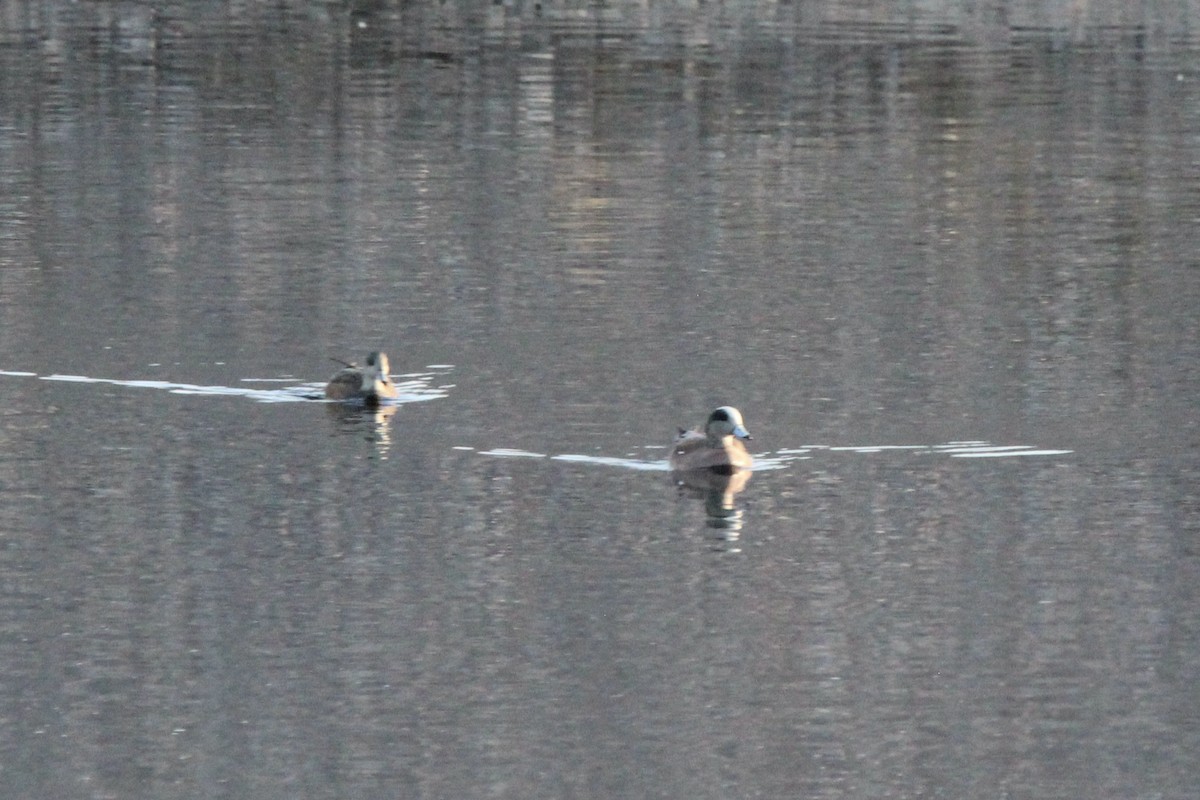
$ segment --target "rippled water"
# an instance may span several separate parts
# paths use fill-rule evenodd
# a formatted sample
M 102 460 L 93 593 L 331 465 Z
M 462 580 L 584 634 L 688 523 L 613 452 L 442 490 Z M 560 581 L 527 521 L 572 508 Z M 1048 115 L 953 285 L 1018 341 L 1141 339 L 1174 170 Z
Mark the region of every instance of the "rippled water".
M 0 10 L 0 638 L 0 776 L 19 797 L 720 797 L 1191 798 L 1197 786 L 1200 534 L 1200 269 L 1200 72 L 1185 27 L 1078 16 L 1061 25 L 1020 8 L 1009 21 L 936 14 L 937 4 L 908 4 L 901 18 L 874 18 L 862 4 L 778 4 L 751 14 L 724 3 L 680 16 L 648 7 L 381 4 L 234 4 L 17 3 Z M 744 411 L 758 468 L 735 483 L 677 484 L 665 463 L 671 435 L 725 403 Z M 388 350 L 402 396 L 377 410 L 324 402 L 317 396 L 335 364 Z

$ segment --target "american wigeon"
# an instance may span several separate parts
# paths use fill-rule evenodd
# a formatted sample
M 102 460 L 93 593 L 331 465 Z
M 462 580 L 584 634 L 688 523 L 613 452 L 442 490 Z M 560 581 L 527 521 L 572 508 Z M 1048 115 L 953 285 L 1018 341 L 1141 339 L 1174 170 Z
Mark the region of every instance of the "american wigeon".
M 361 368 L 352 363 L 332 376 L 325 388 L 325 395 L 328 399 L 339 400 L 361 400 L 366 403 L 373 404 L 384 398 L 396 398 L 397 390 L 389 375 L 390 366 L 386 353 L 377 351 L 370 353 L 367 357 L 365 366 Z
M 714 410 L 707 419 L 704 432 L 680 430 L 679 435 L 672 444 L 669 459 L 671 469 L 681 472 L 706 469 L 727 472 L 752 468 L 753 460 L 743 441 L 752 438 L 744 426 L 741 414 L 736 408 L 724 406 Z

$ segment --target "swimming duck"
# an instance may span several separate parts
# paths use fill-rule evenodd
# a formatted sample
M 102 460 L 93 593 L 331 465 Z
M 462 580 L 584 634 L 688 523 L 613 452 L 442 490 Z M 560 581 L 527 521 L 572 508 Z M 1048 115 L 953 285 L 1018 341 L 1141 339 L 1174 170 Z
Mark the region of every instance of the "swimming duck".
M 685 471 L 707 469 L 728 473 L 737 470 L 751 468 L 753 460 L 742 440 L 752 439 L 744 424 L 741 413 L 735 408 L 728 406 L 716 408 L 709 416 L 703 432 L 680 429 L 679 435 L 672 444 L 669 459 L 670 467 L 676 471 Z
M 375 404 L 382 398 L 396 398 L 397 390 L 389 375 L 390 366 L 386 353 L 379 351 L 369 353 L 366 359 L 366 366 L 361 368 L 352 363 L 332 376 L 325 388 L 325 398 L 336 400 L 360 400 L 369 404 Z

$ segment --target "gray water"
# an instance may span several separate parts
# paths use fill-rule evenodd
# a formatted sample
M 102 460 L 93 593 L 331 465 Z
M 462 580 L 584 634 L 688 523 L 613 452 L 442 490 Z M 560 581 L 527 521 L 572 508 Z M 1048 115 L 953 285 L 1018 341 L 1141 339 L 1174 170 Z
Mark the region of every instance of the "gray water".
M 517 15 L 501 4 L 457 16 L 452 5 L 164 4 L 56 3 L 6 5 L 0 24 L 0 791 L 6 797 L 105 798 L 1192 798 L 1200 781 L 1200 313 L 1200 69 L 1187 43 L 1118 29 L 1013 30 L 977 41 L 951 25 L 720 17 L 683 25 L 657 16 Z M 674 484 L 663 459 L 676 425 L 697 426 L 720 403 L 743 410 L 760 468 L 728 497 Z M 388 351 L 403 394 L 378 413 L 309 399 L 337 364 L 380 348 Z

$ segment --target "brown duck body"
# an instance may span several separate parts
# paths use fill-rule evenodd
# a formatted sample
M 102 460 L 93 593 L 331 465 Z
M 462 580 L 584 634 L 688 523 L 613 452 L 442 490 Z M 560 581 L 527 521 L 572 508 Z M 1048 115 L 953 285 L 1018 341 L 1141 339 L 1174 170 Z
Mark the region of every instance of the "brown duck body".
M 397 397 L 397 390 L 389 375 L 390 366 L 386 353 L 376 351 L 369 354 L 363 367 L 352 364 L 341 370 L 331 377 L 325 388 L 325 397 L 334 400 L 358 400 L 368 403 L 377 403 L 382 399 Z
M 743 442 L 751 438 L 737 409 L 726 406 L 714 410 L 707 420 L 704 431 L 682 431 L 672 444 L 669 459 L 672 470 L 683 472 L 698 470 L 732 471 L 752 468 L 753 459 Z

